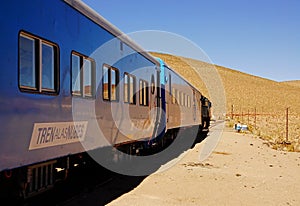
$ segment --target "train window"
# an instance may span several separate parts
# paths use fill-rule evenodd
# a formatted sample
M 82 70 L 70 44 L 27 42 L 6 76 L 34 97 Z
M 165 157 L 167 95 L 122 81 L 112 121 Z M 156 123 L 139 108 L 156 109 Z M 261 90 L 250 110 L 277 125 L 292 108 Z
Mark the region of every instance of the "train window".
M 180 105 L 180 91 L 178 91 L 177 90 L 176 95 L 177 104 Z
M 139 104 L 142 105 L 143 105 L 144 96 L 143 85 L 143 80 L 140 80 L 139 85 Z
M 155 84 L 154 75 L 151 75 L 151 93 L 154 94 L 155 90 Z
M 104 65 L 103 68 L 103 79 L 102 83 L 103 93 L 103 98 L 104 100 L 113 101 L 118 101 L 119 99 L 119 91 L 117 86 L 119 82 L 119 70 L 113 67 L 106 65 Z
M 191 97 L 189 95 L 187 96 L 188 98 L 187 97 L 188 105 L 187 105 L 190 109 L 191 105 Z
M 125 102 L 129 103 L 129 99 L 128 101 L 129 98 L 129 96 L 128 89 L 129 91 L 128 84 L 128 74 L 125 73 L 124 78 L 124 102 Z
M 172 83 L 171 74 L 169 74 L 169 93 L 172 97 Z
M 180 92 L 180 96 L 181 98 L 180 102 L 183 107 L 184 105 L 184 93 L 182 92 Z
M 186 107 L 189 107 L 189 104 L 188 95 L 186 95 Z
M 135 76 L 131 75 L 127 73 L 125 73 L 124 76 L 124 101 L 125 103 L 136 104 L 136 99 L 135 90 L 136 80 Z
M 53 90 L 55 89 L 54 86 L 54 51 L 52 46 L 45 44 L 47 43 L 42 43 L 42 88 L 45 89 Z
M 20 39 L 20 85 L 26 87 L 34 88 L 36 89 L 37 88 L 36 83 L 35 54 L 35 46 L 34 39 L 25 36 L 21 36 Z
M 176 92 L 177 92 L 175 88 L 173 86 L 172 91 L 172 104 L 175 104 L 176 102 Z
M 105 66 L 103 68 L 103 76 L 102 85 L 103 91 L 102 89 L 103 93 L 103 99 L 105 100 L 109 100 L 109 68 Z
M 78 55 L 72 54 L 72 94 L 75 95 L 81 95 L 81 86 L 80 69 L 80 57 Z
M 113 69 L 111 69 L 111 99 L 112 101 L 116 101 L 118 99 L 117 96 L 117 90 L 116 92 L 117 88 L 117 71 Z
M 188 95 L 185 94 L 185 106 L 188 107 Z
M 85 59 L 84 58 L 83 71 L 83 96 L 87 96 L 91 97 L 93 96 L 92 87 L 92 64 L 91 60 Z
M 139 87 L 139 101 L 140 105 L 144 106 L 148 106 L 149 104 L 149 84 L 148 82 L 144 80 L 140 80 L 139 85 L 140 89 Z
M 71 87 L 73 96 L 90 97 L 94 97 L 95 95 L 95 64 L 94 60 L 76 52 L 72 52 L 71 64 L 72 66 L 71 71 L 72 85 Z
M 59 72 L 58 71 L 58 47 L 54 44 L 45 40 L 26 33 L 22 31 L 19 36 L 19 86 L 22 91 L 28 91 L 40 93 L 57 93 L 58 91 L 59 80 L 58 79 Z
M 130 103 L 132 104 L 136 104 L 135 89 L 136 81 L 135 77 L 131 76 L 129 76 L 129 95 Z

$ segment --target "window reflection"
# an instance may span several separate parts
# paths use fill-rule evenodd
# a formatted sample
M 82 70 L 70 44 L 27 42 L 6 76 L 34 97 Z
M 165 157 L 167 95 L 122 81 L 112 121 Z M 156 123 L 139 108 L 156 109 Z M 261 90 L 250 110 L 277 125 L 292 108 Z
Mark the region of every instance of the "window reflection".
M 54 90 L 54 53 L 53 46 L 48 45 L 44 43 L 42 45 L 42 87 L 43 89 L 47 89 Z
M 84 83 L 83 87 L 84 89 L 83 93 L 84 91 L 84 96 L 90 96 L 94 95 L 92 93 L 92 64 L 90 60 L 85 59 L 84 62 L 83 66 L 84 72 L 83 76 L 84 78 Z
M 109 70 L 105 65 L 103 68 L 103 99 L 108 100 L 109 100 Z
M 72 95 L 80 96 L 85 97 L 94 97 L 95 93 L 95 85 L 94 78 L 95 64 L 94 60 L 87 57 L 76 52 L 73 52 L 71 62 L 72 60 L 72 86 L 71 84 L 72 91 Z
M 35 56 L 35 48 L 34 39 L 24 36 L 20 35 L 20 48 L 19 52 L 20 58 L 20 77 L 19 75 L 20 86 L 35 88 L 37 89 L 36 80 L 36 73 L 35 66 L 36 68 L 35 61 L 36 57 Z
M 58 51 L 58 47 L 53 43 L 47 41 L 35 36 L 26 33 L 22 31 L 19 36 L 19 86 L 22 92 L 49 93 L 54 93 L 58 92 L 59 78 Z
M 81 82 L 80 73 L 80 57 L 74 54 L 72 54 L 72 94 L 75 95 L 79 95 L 81 94 L 80 89 Z

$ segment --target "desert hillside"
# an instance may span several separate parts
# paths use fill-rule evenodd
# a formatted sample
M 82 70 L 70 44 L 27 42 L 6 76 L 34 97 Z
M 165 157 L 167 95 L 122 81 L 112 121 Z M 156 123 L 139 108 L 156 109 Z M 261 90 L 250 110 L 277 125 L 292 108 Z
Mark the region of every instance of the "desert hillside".
M 287 85 L 300 87 L 300 80 L 296 80 L 292 81 L 287 81 L 281 83 L 286 84 L 287 84 Z
M 300 87 L 300 81 L 282 82 L 277 82 L 263 78 L 251 75 L 217 65 L 210 64 L 196 60 L 187 58 L 158 53 L 151 54 L 162 59 L 173 69 L 179 73 L 201 91 L 206 96 L 210 97 L 213 103 L 215 115 L 219 118 L 222 118 L 222 111 L 225 111 L 227 117 L 233 117 L 232 123 L 239 121 L 248 125 L 250 130 L 262 138 L 269 140 L 273 143 L 288 141 L 296 144 L 300 143 Z M 288 130 L 286 129 L 287 109 L 288 107 Z M 222 91 L 225 91 L 225 98 L 222 98 Z M 222 108 L 223 101 L 226 108 Z

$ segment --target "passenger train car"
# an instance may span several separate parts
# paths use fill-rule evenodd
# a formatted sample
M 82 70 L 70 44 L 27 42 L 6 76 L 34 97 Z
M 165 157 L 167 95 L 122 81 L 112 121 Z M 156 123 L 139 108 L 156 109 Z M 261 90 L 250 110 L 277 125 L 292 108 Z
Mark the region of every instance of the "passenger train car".
M 187 128 L 193 126 L 202 127 L 202 94 L 163 62 L 147 53 L 115 27 L 83 3 L 77 0 L 29 1 L 13 0 L 2 3 L 0 10 L 1 16 L 0 25 L 2 29 L 0 55 L 1 60 L 0 95 L 0 191 L 9 191 L 7 185 L 11 185 L 24 197 L 29 197 L 53 186 L 61 167 L 65 174 L 87 151 L 111 146 L 129 149 L 130 153 L 138 153 L 130 149 L 138 143 L 145 149 L 164 144 L 167 136 L 173 138 L 178 128 Z

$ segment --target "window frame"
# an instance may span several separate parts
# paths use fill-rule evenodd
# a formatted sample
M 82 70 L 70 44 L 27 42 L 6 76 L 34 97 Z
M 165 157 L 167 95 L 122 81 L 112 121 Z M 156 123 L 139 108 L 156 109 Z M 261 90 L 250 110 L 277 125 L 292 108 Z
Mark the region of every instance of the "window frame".
M 173 93 L 172 88 L 172 77 L 170 73 L 169 74 L 169 93 L 171 97 Z
M 58 44 L 40 37 L 38 36 L 22 30 L 18 35 L 18 86 L 20 91 L 22 92 L 42 94 L 49 95 L 58 95 L 60 90 L 60 60 L 59 56 L 60 56 L 59 48 Z M 27 86 L 22 83 L 21 75 L 23 67 L 22 66 L 23 62 L 21 54 L 22 45 L 21 44 L 21 38 L 31 39 L 33 43 L 33 50 L 34 57 L 33 61 L 34 63 L 32 71 L 34 71 L 33 78 L 35 82 L 35 86 Z M 51 69 L 53 69 L 52 73 L 52 77 L 50 83 L 53 84 L 53 89 L 44 87 L 43 82 L 43 60 L 45 60 L 43 57 L 43 45 L 49 46 L 52 50 L 53 54 L 51 59 L 52 61 Z
M 70 88 L 71 94 L 73 97 L 90 98 L 95 99 L 96 94 L 96 90 L 95 86 L 96 82 L 96 64 L 95 60 L 83 54 L 73 50 L 71 53 L 71 66 L 70 73 L 71 71 L 70 82 Z M 73 55 L 79 58 L 79 68 L 80 82 L 79 89 L 80 87 L 79 93 L 75 93 L 73 90 Z M 90 62 L 90 76 L 91 94 L 87 94 L 85 90 L 85 73 L 86 67 L 84 67 L 85 60 Z
M 139 105 L 142 106 L 149 106 L 149 82 L 143 79 L 140 79 L 139 82 Z M 142 87 L 141 89 L 141 85 L 142 83 Z
M 156 88 L 155 83 L 155 78 L 153 74 L 151 76 L 151 87 L 150 85 L 151 89 L 151 94 L 154 95 L 155 91 L 155 86 Z
M 124 95 L 124 103 L 130 104 L 132 105 L 136 105 L 136 76 L 133 75 L 129 73 L 125 72 L 124 73 L 124 91 L 123 89 Z M 127 77 L 127 85 L 128 85 L 127 88 L 127 99 L 125 99 L 125 88 L 126 90 L 125 84 L 126 84 L 125 80 Z M 133 85 L 132 86 L 133 88 L 130 87 L 130 80 L 132 77 L 133 81 Z M 131 89 L 133 94 L 131 96 Z
M 177 91 L 173 86 L 172 89 L 172 95 L 171 96 L 172 100 L 172 104 L 176 104 L 176 95 Z
M 180 92 L 180 105 L 183 106 L 184 106 L 184 94 L 181 90 Z
M 181 104 L 181 94 L 180 90 L 176 90 L 176 101 L 177 99 L 176 104 L 180 106 Z
M 187 107 L 190 108 L 191 106 L 191 99 L 190 95 L 187 95 Z
M 119 89 L 119 85 L 120 73 L 119 69 L 116 68 L 107 64 L 103 64 L 102 67 L 102 99 L 105 101 L 115 102 L 119 102 L 120 96 Z M 104 82 L 104 68 L 106 68 L 109 70 L 107 71 L 108 77 L 108 85 L 107 90 L 108 98 L 105 98 L 104 91 L 105 93 Z M 112 79 L 112 71 L 116 72 L 115 73 L 115 94 L 115 99 L 112 99 Z

